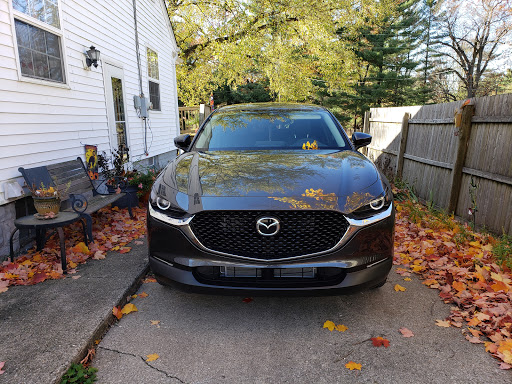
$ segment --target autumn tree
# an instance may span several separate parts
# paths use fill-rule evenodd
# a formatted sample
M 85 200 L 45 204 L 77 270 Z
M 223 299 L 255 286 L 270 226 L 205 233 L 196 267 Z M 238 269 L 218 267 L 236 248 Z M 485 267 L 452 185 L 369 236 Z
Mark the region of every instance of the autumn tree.
M 436 17 L 438 34 L 434 42 L 438 47 L 437 51 L 448 60 L 447 65 L 463 84 L 468 98 L 474 97 L 477 93 L 483 75 L 489 68 L 489 64 L 495 60 L 503 52 L 502 48 L 510 35 L 512 28 L 512 0 L 447 0 Z
M 227 0 L 212 1 L 208 0 L 168 0 L 168 6 L 175 34 L 181 50 L 180 56 L 185 64 L 177 66 L 177 74 L 180 99 L 188 105 L 206 101 L 211 91 L 225 84 L 229 86 L 241 85 L 259 77 L 268 81 L 268 88 L 275 98 L 282 101 L 304 101 L 315 91 L 313 80 L 318 79 L 328 82 L 330 87 L 347 88 L 353 75 L 354 55 L 336 35 L 336 31 L 343 26 L 348 30 L 358 28 L 366 19 L 371 21 L 386 16 L 395 9 L 396 0 L 289 0 L 285 1 L 265 0 L 249 0 L 245 1 Z

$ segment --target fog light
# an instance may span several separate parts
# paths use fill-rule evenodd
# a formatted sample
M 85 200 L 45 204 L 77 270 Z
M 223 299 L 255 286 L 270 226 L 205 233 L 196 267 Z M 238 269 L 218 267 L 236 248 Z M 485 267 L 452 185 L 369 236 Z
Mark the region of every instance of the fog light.
M 383 207 L 385 202 L 385 198 L 384 197 L 380 197 L 382 198 L 379 198 L 370 202 L 370 207 L 375 210 L 379 210 Z

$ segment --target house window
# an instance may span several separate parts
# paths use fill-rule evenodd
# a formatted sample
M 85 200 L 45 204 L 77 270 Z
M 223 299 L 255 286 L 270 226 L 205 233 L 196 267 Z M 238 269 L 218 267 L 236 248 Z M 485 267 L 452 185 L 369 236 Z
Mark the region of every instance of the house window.
M 15 20 L 15 26 L 21 72 L 25 76 L 49 80 L 62 83 L 65 82 L 63 67 L 62 53 L 60 47 L 60 37 L 54 34 L 19 20 Z
M 148 79 L 149 77 L 149 89 L 150 101 L 152 104 L 154 110 L 161 111 L 160 100 L 159 78 L 158 57 L 157 53 L 147 47 Z
M 13 0 L 13 8 L 16 10 L 25 14 L 57 28 L 60 28 L 58 6 L 58 0 Z

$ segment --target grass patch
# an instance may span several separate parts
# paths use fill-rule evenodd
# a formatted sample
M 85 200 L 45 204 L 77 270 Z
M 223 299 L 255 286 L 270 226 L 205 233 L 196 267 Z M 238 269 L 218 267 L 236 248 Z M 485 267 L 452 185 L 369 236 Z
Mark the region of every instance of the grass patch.
M 72 365 L 63 377 L 60 384 L 91 384 L 97 381 L 96 375 L 97 368 L 87 367 L 81 364 L 72 364 Z
M 500 238 L 499 237 L 493 246 L 493 253 L 497 260 L 500 264 L 505 266 L 512 270 L 512 236 L 507 235 L 503 234 Z

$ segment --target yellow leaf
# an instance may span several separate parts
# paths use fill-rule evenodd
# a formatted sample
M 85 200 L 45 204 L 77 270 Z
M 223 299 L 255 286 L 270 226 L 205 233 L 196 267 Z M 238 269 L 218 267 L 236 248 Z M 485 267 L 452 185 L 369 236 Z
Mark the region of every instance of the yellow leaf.
M 160 321 L 158 320 L 150 320 L 151 325 L 159 325 Z
M 399 212 L 403 211 L 402 210 L 402 206 L 401 205 L 397 205 L 396 207 L 396 211 Z
M 147 354 L 147 358 L 146 361 L 149 362 L 157 360 L 159 357 L 159 355 L 157 354 L 149 354 L 148 356 Z
M 335 327 L 335 326 L 334 322 L 328 320 L 324 323 L 323 328 L 327 328 L 331 331 L 333 331 Z
M 133 299 L 134 299 L 138 297 L 138 296 L 139 295 L 135 294 L 130 297 Z
M 68 262 L 70 268 L 76 268 L 77 264 L 75 262 L 71 261 Z
M 413 280 L 408 277 L 407 277 L 403 279 L 405 280 L 403 281 L 411 281 Z
M 415 272 L 419 272 L 423 270 L 426 267 L 419 265 L 413 265 L 411 269 Z
M 138 310 L 134 304 L 130 303 L 129 303 L 125 305 L 121 311 L 125 315 L 130 313 L 133 312 L 138 311 Z
M 341 332 L 345 332 L 347 330 L 349 330 L 347 329 L 349 328 L 344 325 L 339 324 L 334 328 L 338 331 Z
M 481 244 L 479 242 L 473 241 L 474 242 L 470 242 L 469 244 L 474 247 L 477 248 L 481 248 Z
M 33 264 L 33 262 L 29 260 L 25 260 L 25 261 L 21 263 L 21 265 L 28 266 L 32 264 Z
M 394 290 L 398 292 L 399 291 L 406 291 L 406 288 L 402 286 L 401 286 L 398 284 L 397 283 L 394 287 Z
M 111 249 L 112 251 L 116 251 L 120 249 L 120 247 L 118 246 L 116 246 Z
M 362 365 L 354 362 L 352 361 L 351 361 L 346 364 L 345 363 L 345 367 L 351 370 L 361 370 Z
M 491 252 L 493 250 L 493 246 L 490 244 L 488 244 L 484 246 L 483 245 L 482 250 L 489 252 Z

